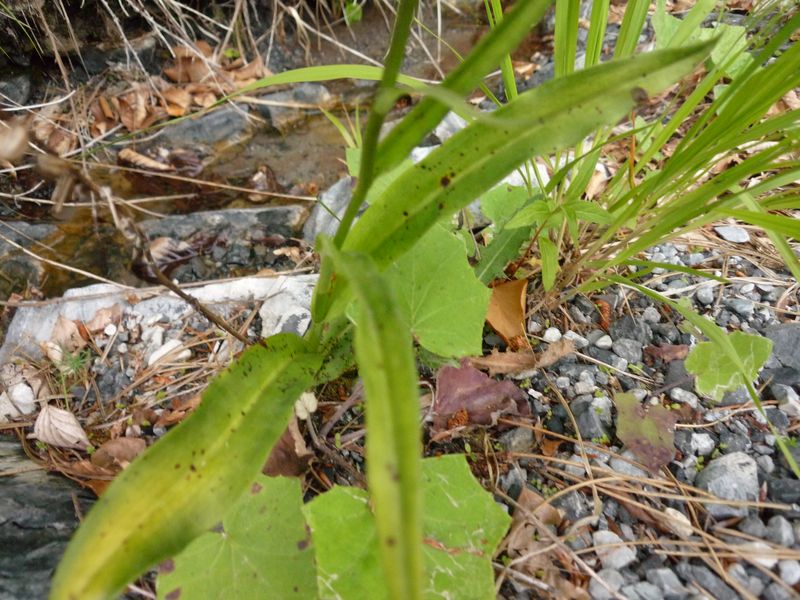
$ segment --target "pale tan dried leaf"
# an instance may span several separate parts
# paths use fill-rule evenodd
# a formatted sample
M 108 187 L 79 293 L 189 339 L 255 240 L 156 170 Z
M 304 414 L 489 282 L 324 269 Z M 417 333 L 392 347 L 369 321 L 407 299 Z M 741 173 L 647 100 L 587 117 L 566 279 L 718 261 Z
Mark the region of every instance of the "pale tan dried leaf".
M 268 74 L 265 70 L 262 58 L 260 56 L 239 69 L 228 71 L 236 81 L 241 81 L 261 78 Z
M 24 126 L 17 124 L 8 125 L 0 120 L 0 160 L 12 163 L 17 161 L 23 156 L 27 149 L 28 141 L 28 131 Z
M 119 112 L 120 120 L 127 129 L 132 132 L 138 131 L 147 117 L 146 91 L 138 90 L 127 94 L 119 98 Z
M 27 437 L 55 446 L 85 450 L 90 444 L 88 438 L 77 419 L 71 412 L 51 405 L 45 405 L 42 409 L 34 424 L 34 432 Z
M 73 133 L 61 128 L 54 128 L 46 143 L 47 148 L 60 157 L 67 154 L 76 147 L 77 139 Z
M 62 315 L 59 315 L 51 333 L 49 341 L 54 343 L 66 352 L 74 352 L 81 349 L 86 346 L 86 342 L 80 334 L 78 323 L 72 320 L 66 318 Z
M 206 93 L 196 94 L 193 98 L 193 100 L 196 105 L 204 108 L 208 108 L 212 106 L 217 101 L 216 95 L 210 92 L 204 92 Z
M 198 40 L 195 44 L 196 48 L 206 57 L 209 58 L 213 55 L 214 47 L 210 45 L 207 41 L 203 40 Z
M 528 351 L 516 352 L 501 352 L 494 350 L 489 356 L 469 358 L 469 362 L 475 367 L 484 370 L 488 370 L 491 376 L 501 374 L 518 375 L 539 368 L 550 366 L 565 356 L 575 351 L 573 342 L 567 339 L 563 339 L 550 345 L 543 353 L 537 354 Z
M 92 333 L 97 333 L 104 330 L 107 325 L 119 323 L 122 315 L 122 308 L 120 304 L 115 304 L 109 307 L 98 309 L 92 319 L 85 323 L 85 327 Z
M 486 318 L 488 323 L 503 339 L 510 349 L 515 350 L 530 347 L 527 337 L 524 323 L 525 319 L 527 280 L 522 279 L 501 283 L 493 287 Z
M 591 200 L 597 197 L 606 189 L 609 179 L 609 178 L 604 171 L 595 170 L 592 175 L 586 188 L 585 193 L 586 199 Z
M 210 76 L 212 72 L 207 62 L 195 56 L 191 57 L 185 57 L 177 58 L 174 64 L 168 67 L 164 68 L 164 74 L 176 83 L 181 83 L 198 82 L 203 81 Z
M 114 120 L 116 119 L 116 114 L 114 110 L 109 102 L 105 96 L 100 96 L 98 99 L 98 104 L 103 114 L 107 119 Z
M 118 470 L 127 466 L 132 460 L 146 449 L 146 444 L 145 440 L 138 438 L 121 437 L 109 440 L 100 446 L 91 456 L 91 462 L 95 465 L 108 469 Z
M 170 103 L 185 109 L 191 105 L 191 94 L 185 89 L 173 86 L 163 91 L 162 93 L 165 99 Z
M 147 156 L 139 153 L 129 148 L 123 148 L 118 154 L 118 163 L 129 165 L 143 170 L 147 170 L 157 172 L 171 172 L 176 169 L 171 165 L 165 164 Z

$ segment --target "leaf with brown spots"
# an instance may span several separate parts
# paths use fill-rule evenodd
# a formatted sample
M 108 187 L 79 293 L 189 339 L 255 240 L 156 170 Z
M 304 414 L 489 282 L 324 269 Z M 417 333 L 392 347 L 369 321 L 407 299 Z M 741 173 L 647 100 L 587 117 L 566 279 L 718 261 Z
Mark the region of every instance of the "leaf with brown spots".
M 618 411 L 617 426 L 617 436 L 623 443 L 649 471 L 656 474 L 675 457 L 674 430 L 678 415 L 660 405 L 651 406 L 647 409 L 630 393 L 620 393 L 615 396 L 615 403 Z
M 165 598 L 179 590 L 181 598 L 292 598 L 305 599 L 316 598 L 316 572 L 314 564 L 314 550 L 301 512 L 302 494 L 299 480 L 281 477 L 267 477 L 260 474 L 224 515 L 221 526 L 198 537 L 173 559 L 171 568 L 159 569 L 158 578 L 159 598 Z M 246 584 L 246 592 L 231 595 L 231 590 Z M 224 555 L 227 560 L 217 560 Z

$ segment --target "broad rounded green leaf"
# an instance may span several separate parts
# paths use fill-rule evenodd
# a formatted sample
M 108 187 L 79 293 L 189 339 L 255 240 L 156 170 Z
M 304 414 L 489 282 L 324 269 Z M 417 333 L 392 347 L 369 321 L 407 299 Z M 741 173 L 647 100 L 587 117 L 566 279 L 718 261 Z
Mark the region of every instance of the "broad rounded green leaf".
M 193 539 L 211 527 L 260 471 L 272 447 L 288 424 L 296 398 L 311 385 L 321 362 L 320 357 L 308 351 L 302 339 L 288 334 L 280 334 L 248 349 L 233 366 L 212 382 L 204 393 L 202 403 L 194 413 L 139 457 L 119 475 L 91 510 L 71 541 L 55 575 L 51 595 L 56 600 L 93 600 L 113 597 L 128 582 L 156 563 L 177 553 Z
M 463 456 L 451 455 L 422 461 L 424 509 L 423 527 L 425 568 L 425 598 L 436 599 L 445 597 L 488 600 L 494 597 L 494 575 L 491 560 L 510 523 L 510 517 L 474 479 Z M 367 494 L 359 489 L 338 487 L 310 501 L 303 509 L 311 528 L 317 555 L 318 583 L 321 598 L 366 598 L 378 600 L 388 597 L 377 559 L 377 536 Z
M 303 502 L 300 481 L 295 478 L 259 476 L 225 515 L 221 525 L 197 538 L 184 549 L 157 578 L 158 599 L 177 598 L 195 599 L 208 598 L 235 598 L 239 600 L 274 598 L 312 599 L 317 597 L 313 548 L 301 509 Z
M 715 342 L 703 342 L 696 345 L 687 357 L 685 364 L 686 370 L 696 376 L 696 388 L 699 392 L 708 396 L 717 401 L 721 400 L 725 392 L 735 390 L 743 385 L 752 383 L 757 377 L 758 372 L 769 357 L 772 349 L 772 342 L 768 338 L 736 331 L 728 335 L 727 339 L 739 358 L 742 368 L 737 367 L 719 347 Z
M 483 327 L 491 291 L 477 279 L 467 260 L 464 243 L 442 226 L 436 226 L 426 233 L 413 248 L 384 272 L 398 299 L 398 304 L 406 326 L 426 349 L 441 356 L 461 356 L 471 354 L 480 354 Z

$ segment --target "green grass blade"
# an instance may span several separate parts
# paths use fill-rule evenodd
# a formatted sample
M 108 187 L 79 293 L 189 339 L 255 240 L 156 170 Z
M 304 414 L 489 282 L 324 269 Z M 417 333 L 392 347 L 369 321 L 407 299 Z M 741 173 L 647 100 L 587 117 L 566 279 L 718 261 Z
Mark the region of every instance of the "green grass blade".
M 627 4 L 616 45 L 614 55 L 616 59 L 625 58 L 633 55 L 646 18 L 648 9 L 650 4 L 649 0 L 630 0 Z
M 386 582 L 392 597 L 398 600 L 414 600 L 422 597 L 423 562 L 422 557 L 421 466 L 421 440 L 417 376 L 412 349 L 412 339 L 409 330 L 404 326 L 392 291 L 372 260 L 365 255 L 338 252 L 328 240 L 321 238 L 321 252 L 330 258 L 336 272 L 347 280 L 358 302 L 355 344 L 359 372 L 364 382 L 366 403 L 367 443 L 367 473 L 379 537 L 379 546 Z
M 372 254 L 380 266 L 385 266 L 404 252 L 437 221 L 453 214 L 531 157 L 556 151 L 572 145 L 599 126 L 614 123 L 631 109 L 641 91 L 654 94 L 687 73 L 707 55 L 711 46 L 704 44 L 696 47 L 654 52 L 623 61 L 613 61 L 548 83 L 522 94 L 514 101 L 496 111 L 495 117 L 522 121 L 527 118 L 526 124 L 512 130 L 476 122 L 456 134 L 424 160 L 403 172 L 367 211 L 353 229 L 343 247 Z
M 556 18 L 554 40 L 554 75 L 556 79 L 574 72 L 574 68 L 577 49 L 578 25 L 580 14 L 580 0 L 556 0 Z
M 158 562 L 177 553 L 194 538 L 218 522 L 227 509 L 259 472 L 270 450 L 288 424 L 296 398 L 312 384 L 321 361 L 319 357 L 308 353 L 303 340 L 282 333 L 248 349 L 232 367 L 211 383 L 203 395 L 203 401 L 194 413 L 150 448 L 119 475 L 91 510 L 71 541 L 55 575 L 50 597 L 54 600 L 87 600 L 113 598 L 127 583 Z
M 607 25 L 610 0 L 595 0 L 592 5 L 592 10 L 590 20 L 590 27 L 587 42 L 585 64 L 585 68 L 591 67 L 600 62 Z
M 497 67 L 502 61 L 504 56 L 513 50 L 529 33 L 531 27 L 541 19 L 552 0 L 520 0 L 495 28 L 482 38 L 464 61 L 449 74 L 441 84 L 445 88 L 463 96 L 467 94 L 480 84 L 483 77 Z M 379 146 L 375 167 L 378 173 L 385 172 L 405 159 L 414 147 L 438 124 L 448 111 L 448 106 L 433 98 L 425 98 L 397 125 L 392 129 Z

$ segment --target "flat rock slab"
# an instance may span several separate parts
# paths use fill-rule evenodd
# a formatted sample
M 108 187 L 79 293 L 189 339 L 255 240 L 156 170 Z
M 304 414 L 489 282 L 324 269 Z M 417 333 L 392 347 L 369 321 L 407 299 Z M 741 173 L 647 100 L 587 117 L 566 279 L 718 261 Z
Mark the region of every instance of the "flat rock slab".
M 100 284 L 68 290 L 62 298 L 32 306 L 23 306 L 18 309 L 9 327 L 4 344 L 0 349 L 0 365 L 15 358 L 39 359 L 42 355 L 40 344 L 51 339 L 54 327 L 60 315 L 69 320 L 90 321 L 100 309 L 119 305 L 123 312 L 131 311 L 137 313 L 144 322 L 151 318 L 167 322 L 175 322 L 186 318 L 195 312 L 191 306 L 174 294 L 152 289 L 128 289 L 106 284 Z M 310 322 L 310 308 L 311 296 L 317 279 L 317 275 L 297 275 L 299 276 L 250 277 L 219 283 L 213 283 L 185 289 L 188 293 L 212 309 L 222 312 L 226 305 L 263 303 L 259 311 L 262 321 L 262 337 L 280 332 L 303 333 Z
M 18 441 L 0 441 L 0 600 L 38 599 L 47 597 L 53 572 L 78 522 L 73 497 L 84 514 L 93 502 L 91 495 L 63 477 L 49 474 L 39 468 L 22 453 Z

